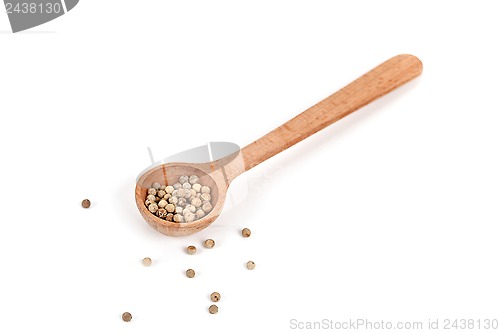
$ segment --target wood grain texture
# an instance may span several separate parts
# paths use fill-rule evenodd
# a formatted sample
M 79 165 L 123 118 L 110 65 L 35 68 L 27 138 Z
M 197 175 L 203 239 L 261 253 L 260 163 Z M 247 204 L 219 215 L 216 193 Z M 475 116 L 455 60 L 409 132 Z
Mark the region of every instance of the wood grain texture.
M 245 162 L 245 170 L 248 170 L 275 155 L 279 153 L 364 106 L 376 99 L 386 94 L 419 75 L 422 71 L 422 62 L 413 55 L 402 54 L 394 57 L 381 64 L 337 92 L 318 103 L 284 124 L 242 149 L 243 158 Z

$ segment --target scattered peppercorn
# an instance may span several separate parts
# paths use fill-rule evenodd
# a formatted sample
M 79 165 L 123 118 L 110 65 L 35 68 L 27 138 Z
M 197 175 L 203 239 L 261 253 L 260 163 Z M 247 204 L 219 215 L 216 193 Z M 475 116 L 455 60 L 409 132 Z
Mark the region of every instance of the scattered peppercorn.
M 151 266 L 152 262 L 151 258 L 147 257 L 145 257 L 142 261 L 143 265 L 146 266 Z
M 248 238 L 251 234 L 251 233 L 250 229 L 246 228 L 243 228 L 241 232 L 243 237 Z
M 186 276 L 189 278 L 194 278 L 195 274 L 195 271 L 192 269 L 188 269 L 186 272 Z
M 187 250 L 187 253 L 191 255 L 195 254 L 197 250 L 195 246 L 189 245 L 191 246 L 188 246 L 186 250 Z
M 214 302 L 218 302 L 221 298 L 221 297 L 220 293 L 216 292 L 213 292 L 210 296 L 211 300 Z
M 84 199 L 81 204 L 84 209 L 85 207 L 85 209 L 90 207 L 91 203 L 90 200 L 86 199 Z
M 210 249 L 214 247 L 215 245 L 215 241 L 212 239 L 208 239 L 204 241 L 204 245 L 205 247 Z
M 247 269 L 252 270 L 254 269 L 256 265 L 255 264 L 253 261 L 248 261 L 246 265 L 247 267 Z
M 128 312 L 124 312 L 122 315 L 122 320 L 126 322 L 127 322 L 131 321 L 132 317 L 132 315 Z
M 209 309 L 209 313 L 212 314 L 216 314 L 218 312 L 218 308 L 217 305 L 214 304 L 210 306 Z

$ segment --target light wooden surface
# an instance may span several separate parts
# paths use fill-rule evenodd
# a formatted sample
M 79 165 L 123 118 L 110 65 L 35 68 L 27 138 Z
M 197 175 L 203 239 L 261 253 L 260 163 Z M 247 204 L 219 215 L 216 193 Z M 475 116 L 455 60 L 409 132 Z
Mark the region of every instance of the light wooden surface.
M 381 64 L 340 90 L 298 115 L 294 118 L 242 149 L 243 156 L 245 163 L 245 169 L 248 170 L 275 155 L 283 151 L 355 111 L 374 100 L 384 95 L 419 75 L 422 71 L 422 62 L 416 57 L 411 55 L 403 54 L 394 57 Z
M 143 218 L 154 228 L 164 234 L 172 236 L 184 236 L 200 231 L 215 221 L 222 211 L 228 187 L 237 176 L 335 122 L 416 77 L 422 72 L 422 64 L 419 59 L 411 55 L 404 54 L 393 57 L 365 74 L 342 89 L 313 106 L 261 138 L 250 144 L 235 154 L 210 163 L 199 164 L 177 163 L 169 163 L 158 166 L 148 171 L 140 177 L 136 185 L 135 195 L 136 203 Z M 147 190 L 155 181 L 165 185 L 175 183 L 180 175 L 189 175 L 195 174 L 199 176 L 202 183 L 208 184 L 212 189 L 212 202 L 213 210 L 203 218 L 194 222 L 184 223 L 169 222 L 159 218 L 148 211 L 144 203 Z

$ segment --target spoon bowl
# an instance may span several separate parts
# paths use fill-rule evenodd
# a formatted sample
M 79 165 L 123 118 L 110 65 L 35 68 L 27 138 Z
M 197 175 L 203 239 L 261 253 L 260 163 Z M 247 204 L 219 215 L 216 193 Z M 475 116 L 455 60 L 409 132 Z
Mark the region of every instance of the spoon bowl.
M 163 234 L 171 236 L 184 236 L 194 233 L 207 227 L 219 216 L 222 211 L 229 184 L 236 176 L 243 172 L 240 151 L 226 157 L 210 163 L 168 163 L 159 165 L 145 172 L 138 180 L 136 184 L 135 195 L 136 204 L 142 216 L 148 224 Z M 195 175 L 199 177 L 199 183 L 210 187 L 212 210 L 201 219 L 190 222 L 173 222 L 167 221 L 158 217 L 149 211 L 144 202 L 149 188 L 156 182 L 165 185 L 172 185 L 178 182 L 179 177 L 183 175 Z
M 394 57 L 376 67 L 348 85 L 242 149 L 236 153 L 209 163 L 168 163 L 157 166 L 144 173 L 137 181 L 135 192 L 136 203 L 141 214 L 148 224 L 160 232 L 170 236 L 183 236 L 192 234 L 205 228 L 215 221 L 222 211 L 228 188 L 232 180 L 242 173 L 310 136 L 414 78 L 422 73 L 422 64 L 419 59 L 412 55 L 402 54 Z M 159 218 L 150 212 L 145 205 L 147 191 L 154 182 L 166 185 L 173 185 L 181 175 L 197 175 L 200 179 L 200 183 L 210 187 L 213 209 L 201 219 L 190 222 L 170 222 Z
M 217 183 L 212 177 L 202 170 L 194 165 L 181 163 L 169 163 L 157 166 L 144 174 L 137 183 L 135 195 L 136 203 L 142 216 L 150 226 L 162 233 L 171 236 L 179 236 L 188 235 L 203 229 L 213 222 L 217 218 L 221 211 L 224 198 L 219 197 L 219 192 Z M 153 183 L 157 182 L 161 184 L 170 185 L 177 183 L 181 175 L 195 175 L 199 177 L 200 183 L 209 186 L 211 190 L 212 203 L 213 209 L 201 219 L 191 222 L 186 222 L 180 223 L 167 221 L 158 217 L 150 212 L 144 203 L 148 190 Z

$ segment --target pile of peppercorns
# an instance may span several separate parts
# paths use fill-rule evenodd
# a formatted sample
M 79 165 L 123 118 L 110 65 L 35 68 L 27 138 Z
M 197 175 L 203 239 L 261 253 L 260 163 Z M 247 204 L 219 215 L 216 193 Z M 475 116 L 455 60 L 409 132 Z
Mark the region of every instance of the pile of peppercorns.
M 148 189 L 145 204 L 150 212 L 161 218 L 171 222 L 192 222 L 202 218 L 212 210 L 210 187 L 199 183 L 199 177 L 195 175 L 187 176 L 184 175 L 179 177 L 178 182 L 172 185 L 162 185 L 159 183 L 153 183 L 151 188 Z

